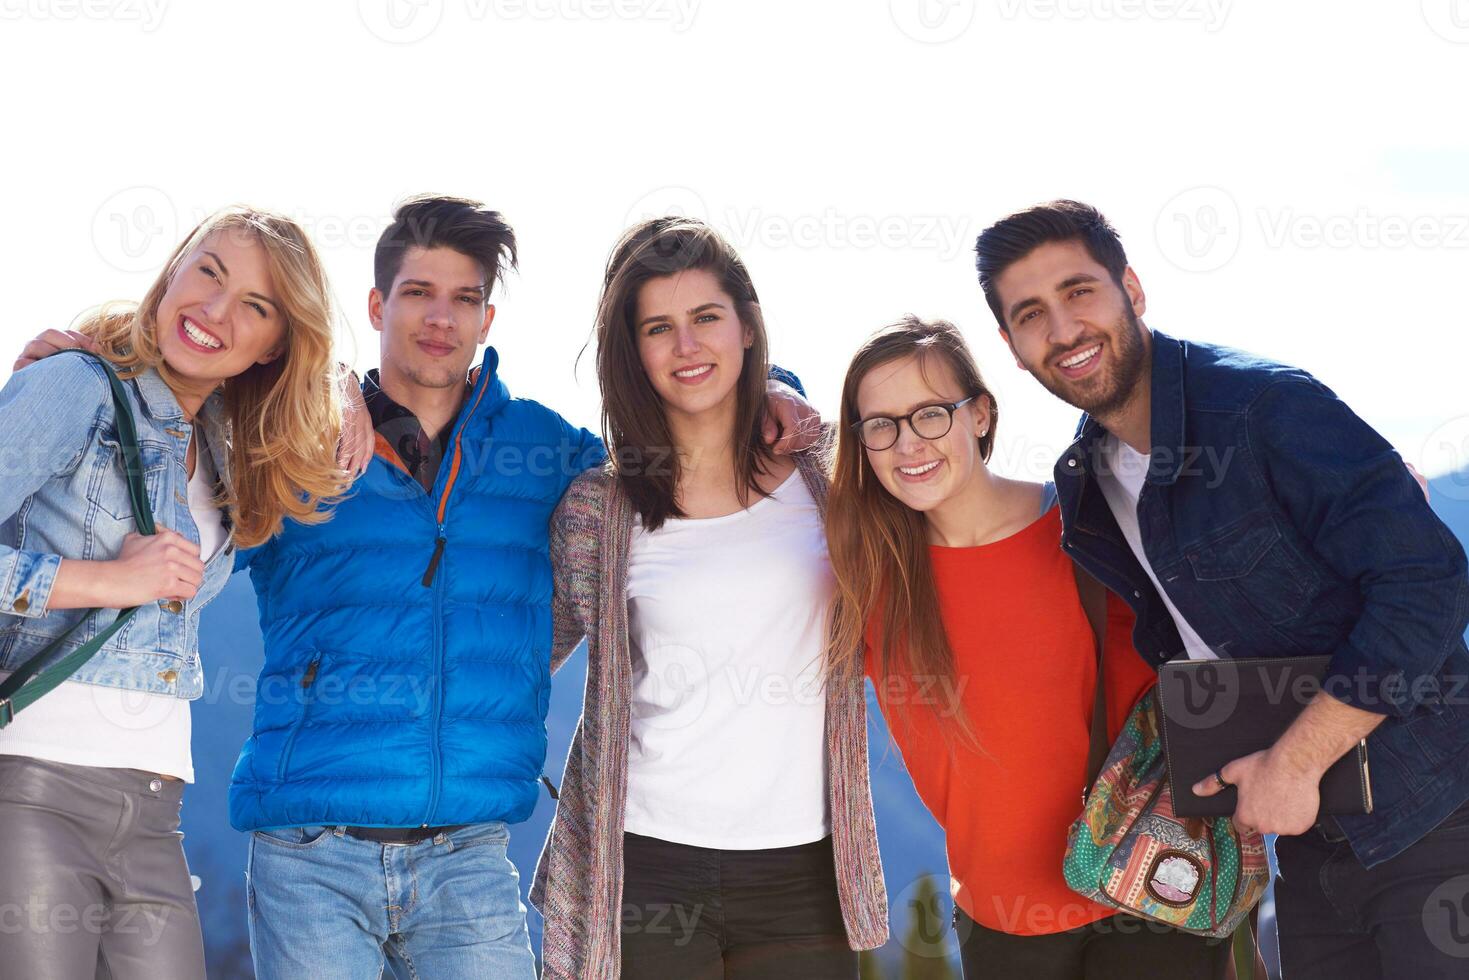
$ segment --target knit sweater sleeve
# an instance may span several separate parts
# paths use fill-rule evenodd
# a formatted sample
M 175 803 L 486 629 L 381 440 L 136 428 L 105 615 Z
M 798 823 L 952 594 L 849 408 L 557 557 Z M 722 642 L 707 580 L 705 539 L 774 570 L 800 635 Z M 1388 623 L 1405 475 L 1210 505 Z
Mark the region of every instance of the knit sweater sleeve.
M 550 547 L 553 572 L 553 638 L 551 668 L 554 673 L 566 662 L 586 635 L 595 632 L 601 560 L 601 531 L 605 509 L 605 486 L 609 477 L 599 468 L 582 474 L 570 485 L 552 517 Z

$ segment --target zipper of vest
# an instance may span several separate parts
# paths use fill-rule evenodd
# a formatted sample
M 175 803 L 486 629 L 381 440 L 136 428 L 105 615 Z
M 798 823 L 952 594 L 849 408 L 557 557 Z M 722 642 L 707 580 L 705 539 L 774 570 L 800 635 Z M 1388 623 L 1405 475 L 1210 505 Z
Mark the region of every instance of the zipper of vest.
M 431 587 L 434 579 L 437 567 L 442 557 L 446 541 L 443 524 L 438 524 L 438 535 L 435 541 L 435 546 L 422 581 L 423 587 Z

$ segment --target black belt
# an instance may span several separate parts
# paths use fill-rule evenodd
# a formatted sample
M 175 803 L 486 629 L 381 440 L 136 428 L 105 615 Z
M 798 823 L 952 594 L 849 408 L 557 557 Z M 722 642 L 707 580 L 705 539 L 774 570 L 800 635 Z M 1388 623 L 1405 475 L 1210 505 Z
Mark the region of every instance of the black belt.
M 402 845 L 415 844 L 435 837 L 442 833 L 451 833 L 469 825 L 445 825 L 447 826 L 400 828 L 363 827 L 346 826 L 342 829 L 346 834 L 360 840 L 377 843 Z

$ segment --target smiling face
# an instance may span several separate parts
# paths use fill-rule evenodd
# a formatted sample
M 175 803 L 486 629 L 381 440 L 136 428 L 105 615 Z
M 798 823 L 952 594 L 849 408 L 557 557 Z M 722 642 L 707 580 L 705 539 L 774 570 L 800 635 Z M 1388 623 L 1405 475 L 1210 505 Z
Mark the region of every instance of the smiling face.
M 206 392 L 255 365 L 269 363 L 284 351 L 286 321 L 270 274 L 266 250 L 253 235 L 224 228 L 209 235 L 180 262 L 157 306 L 156 335 L 160 352 L 170 371 L 190 387 Z
M 1079 240 L 1042 244 L 999 274 L 994 283 L 1007 328 L 1000 331 L 1020 365 L 1057 397 L 1094 416 L 1108 416 L 1127 403 L 1141 379 L 1149 348 L 1149 336 L 1139 320 L 1145 311 L 1145 295 L 1130 267 L 1123 274 L 1121 287 Z
M 878 451 L 863 449 L 867 461 L 883 487 L 900 502 L 916 511 L 929 511 L 960 493 L 984 463 L 979 440 L 991 425 L 988 401 L 982 396 L 955 410 L 950 430 L 938 439 L 924 439 L 915 433 L 908 421 L 899 421 L 897 439 L 890 449 Z M 877 365 L 861 378 L 857 390 L 857 411 L 863 421 L 878 415 L 901 418 L 925 407 L 959 402 L 977 393 L 963 390 L 955 372 L 942 356 L 931 356 L 925 361 L 915 354 Z
M 646 280 L 638 291 L 633 322 L 639 357 L 647 376 L 669 415 L 691 417 L 715 410 L 734 412 L 746 348 L 753 342 L 753 333 L 741 324 L 732 298 L 724 291 L 715 273 L 704 269 L 694 269 Z
M 369 297 L 369 316 L 374 328 L 381 333 L 381 374 L 385 382 L 432 388 L 463 386 L 478 346 L 485 341 L 494 315 L 494 307 L 486 302 L 490 285 L 480 264 L 468 255 L 447 247 L 426 249 L 414 247 L 405 251 L 400 269 L 386 295 L 374 288 Z

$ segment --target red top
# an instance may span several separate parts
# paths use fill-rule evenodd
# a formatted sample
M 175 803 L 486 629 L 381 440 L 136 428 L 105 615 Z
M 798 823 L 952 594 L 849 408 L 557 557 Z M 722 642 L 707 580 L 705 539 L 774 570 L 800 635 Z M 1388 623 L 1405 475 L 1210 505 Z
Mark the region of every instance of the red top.
M 1061 873 L 1068 829 L 1079 815 L 1087 761 L 1096 669 L 1092 631 L 1078 596 L 1070 560 L 1060 548 L 1060 510 L 1055 508 L 1007 539 L 971 548 L 930 547 L 943 622 L 956 662 L 956 691 L 979 748 L 956 737 L 946 740 L 932 706 L 951 703 L 942 688 L 896 674 L 881 682 L 877 675 L 878 625 L 869 623 L 867 669 L 918 795 L 945 831 L 954 900 L 974 920 L 991 929 L 1022 935 L 1052 934 L 1107 917 L 1114 911 L 1083 898 L 1067 886 Z M 1115 739 L 1133 705 L 1156 681 L 1156 673 L 1131 646 L 1133 612 L 1116 596 L 1108 593 L 1107 666 L 1109 733 Z

